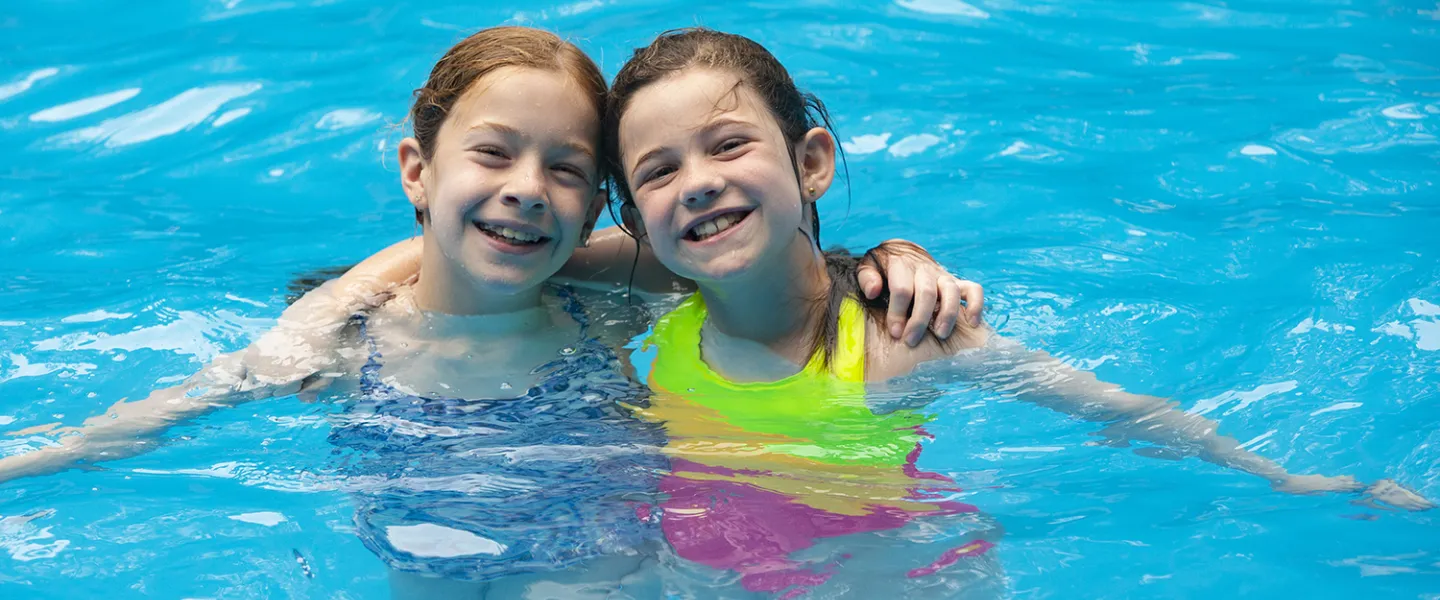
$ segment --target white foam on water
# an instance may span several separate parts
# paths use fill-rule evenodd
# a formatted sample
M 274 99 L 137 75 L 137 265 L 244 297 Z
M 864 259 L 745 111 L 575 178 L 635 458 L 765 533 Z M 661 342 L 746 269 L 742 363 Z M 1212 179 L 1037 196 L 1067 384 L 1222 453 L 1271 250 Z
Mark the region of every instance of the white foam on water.
M 1440 322 L 1433 321 L 1417 320 L 1410 323 L 1415 335 L 1415 340 L 1417 348 L 1428 351 L 1440 350 Z
M 51 67 L 37 70 L 26 75 L 22 80 L 3 85 L 0 85 L 0 100 L 6 99 L 27 91 L 37 82 L 44 79 L 58 74 L 60 69 Z
M 282 514 L 277 512 L 263 511 L 258 512 L 244 513 L 227 517 L 232 520 L 260 525 L 268 527 L 272 527 L 289 520 Z
M 26 356 L 15 353 L 9 353 L 8 358 L 11 365 L 10 369 L 0 370 L 0 382 L 4 382 L 29 377 L 41 377 L 52 373 L 61 372 L 60 377 L 86 376 L 98 367 L 94 364 L 86 363 L 31 363 Z
M 886 148 L 891 135 L 889 132 L 882 134 L 869 134 L 852 137 L 850 141 L 842 142 L 842 148 L 848 153 L 852 155 L 859 155 L 875 153 Z
M 978 19 L 987 19 L 991 16 L 985 11 L 965 2 L 958 0 L 896 0 L 896 4 L 902 8 L 918 12 L 937 15 L 955 16 Z
M 1407 339 L 1413 339 L 1414 335 L 1409 327 L 1398 322 L 1392 321 L 1374 330 L 1383 334 L 1401 337 Z
M 211 123 L 211 127 L 216 128 L 221 127 L 235 120 L 250 114 L 252 109 L 248 106 L 227 111 L 221 114 Z
M 350 108 L 334 110 L 323 115 L 315 125 L 315 129 L 328 130 L 338 130 L 360 126 L 380 119 L 381 115 L 376 112 L 360 108 Z
M 124 319 L 133 316 L 131 313 L 114 313 L 101 309 L 93 311 L 61 318 L 61 322 L 68 323 L 85 323 L 116 319 Z
M 586 0 L 557 8 L 556 11 L 559 16 L 571 16 L 593 10 L 605 6 L 601 0 Z
M 261 89 L 260 83 L 242 83 L 217 85 L 189 89 L 157 105 L 105 121 L 98 125 L 70 132 L 55 137 L 50 140 L 63 145 L 87 143 L 101 143 L 107 147 L 120 147 L 144 142 L 183 131 L 203 122 L 228 102 L 253 93 Z
M 191 355 L 201 360 L 210 360 L 222 352 L 221 342 L 212 339 L 216 334 L 228 331 L 255 332 L 274 324 L 270 320 L 245 317 L 224 309 L 209 315 L 186 311 L 177 312 L 173 321 L 148 327 L 143 327 L 119 334 L 97 333 L 77 333 L 39 340 L 33 343 L 33 349 L 40 351 L 95 351 L 100 352 L 119 351 L 132 352 L 143 349 L 172 351 L 178 354 Z
M 1354 326 L 1335 324 L 1307 317 L 1287 333 L 1292 336 L 1303 334 L 1315 330 L 1339 334 L 1356 331 Z
M 942 141 L 939 137 L 929 134 L 918 134 L 905 137 L 891 146 L 888 151 L 892 155 L 898 158 L 904 158 L 924 151 L 932 147 Z
M 391 544 L 397 549 L 417 557 L 427 557 L 446 558 L 476 555 L 499 555 L 505 551 L 505 546 L 494 541 L 469 532 L 429 523 L 404 526 L 388 526 L 385 530 Z
M 1385 108 L 1381 110 L 1381 114 L 1388 118 L 1398 120 L 1416 120 L 1425 118 L 1425 115 L 1418 112 L 1416 103 L 1406 103 Z
M 141 88 L 129 88 L 82 99 L 45 109 L 30 115 L 29 120 L 36 122 L 60 122 L 95 113 L 111 107 L 135 97 L 141 92 Z
M 1292 391 L 1298 387 L 1298 382 L 1291 380 L 1281 382 L 1261 385 L 1249 391 L 1228 391 L 1213 397 L 1200 400 L 1187 412 L 1191 414 L 1206 414 L 1228 403 L 1235 402 L 1236 406 L 1226 411 L 1226 415 L 1241 410 L 1269 396 Z
M 1417 298 L 1412 298 L 1407 300 L 1407 304 L 1411 311 L 1420 316 L 1440 316 L 1440 306 Z
M 1310 413 L 1310 416 L 1314 416 L 1331 412 L 1333 412 L 1349 410 L 1363 406 L 1363 404 L 1359 402 L 1340 402 L 1330 406 L 1316 410 Z

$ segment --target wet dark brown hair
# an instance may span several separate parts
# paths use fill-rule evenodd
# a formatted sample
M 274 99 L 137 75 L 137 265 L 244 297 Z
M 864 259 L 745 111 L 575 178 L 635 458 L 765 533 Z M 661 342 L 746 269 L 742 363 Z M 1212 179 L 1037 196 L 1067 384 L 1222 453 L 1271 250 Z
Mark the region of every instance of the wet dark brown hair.
M 802 141 L 807 132 L 817 127 L 826 128 L 838 141 L 829 112 L 817 96 L 800 90 L 784 66 L 760 44 L 745 37 L 704 28 L 691 28 L 663 32 L 648 46 L 636 50 L 617 75 L 612 85 L 602 120 L 602 134 L 609 171 L 617 189 L 622 208 L 633 205 L 634 198 L 624 174 L 619 145 L 619 126 L 624 113 L 635 94 L 646 87 L 689 68 L 707 68 L 727 71 L 740 77 L 735 92 L 742 86 L 749 88 L 762 100 L 786 140 L 793 145 Z M 873 300 L 866 300 L 860 289 L 857 276 L 860 259 L 841 249 L 825 252 L 826 268 L 832 282 L 828 295 L 815 301 L 824 308 L 819 327 L 812 335 L 812 351 L 820 351 L 827 367 L 838 342 L 840 309 L 845 298 L 850 297 L 862 302 L 872 320 L 883 323 L 888 304 L 888 291 Z M 874 250 L 870 253 L 883 277 L 886 256 L 912 251 L 901 246 Z M 811 221 L 811 240 L 820 246 L 820 224 L 815 202 L 805 204 L 806 217 Z M 797 188 L 802 188 L 795 152 L 790 152 Z M 844 164 L 844 151 L 837 146 L 839 157 Z M 909 245 L 922 253 L 918 246 Z

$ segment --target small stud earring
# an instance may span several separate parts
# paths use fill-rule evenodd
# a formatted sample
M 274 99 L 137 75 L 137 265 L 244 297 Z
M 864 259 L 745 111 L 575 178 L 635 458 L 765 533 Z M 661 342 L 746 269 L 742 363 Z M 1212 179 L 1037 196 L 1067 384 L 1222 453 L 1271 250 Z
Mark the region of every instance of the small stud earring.
M 808 189 L 808 193 L 813 196 L 817 190 L 813 187 L 809 187 Z

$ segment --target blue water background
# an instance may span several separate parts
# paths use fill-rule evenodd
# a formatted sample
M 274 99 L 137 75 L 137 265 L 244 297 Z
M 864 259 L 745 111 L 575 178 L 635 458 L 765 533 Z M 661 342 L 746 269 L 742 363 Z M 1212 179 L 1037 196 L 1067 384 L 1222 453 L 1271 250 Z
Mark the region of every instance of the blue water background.
M 1004 333 L 1127 387 L 1209 410 L 1227 432 L 1294 471 L 1393 478 L 1440 498 L 1440 213 L 1440 7 L 1432 1 L 1049 2 L 925 0 L 775 3 L 589 2 L 498 8 L 482 2 L 227 1 L 9 3 L 0 14 L 0 430 L 79 421 L 114 402 L 178 380 L 218 353 L 243 347 L 283 309 L 286 283 L 298 272 L 356 261 L 415 230 L 392 157 L 410 94 L 448 46 L 479 27 L 511 22 L 545 27 L 575 40 L 613 74 L 631 50 L 665 28 L 701 24 L 757 38 L 830 105 L 849 156 L 852 200 L 839 189 L 821 202 L 827 242 L 862 248 L 894 235 L 920 241 L 954 270 L 987 285 L 990 320 Z M 1192 460 L 1171 462 L 1087 444 L 1096 428 L 1044 409 L 956 390 L 931 407 L 941 417 L 921 466 L 950 473 L 974 492 L 964 498 L 1004 522 L 1009 535 L 997 547 L 1016 597 L 1440 597 L 1440 529 L 1436 513 L 1403 514 L 1352 505 L 1346 497 L 1288 497 L 1271 492 L 1263 481 Z M 281 399 L 222 412 L 175 432 L 191 438 L 99 471 L 0 485 L 0 597 L 385 597 L 381 565 L 354 539 L 344 485 L 316 467 L 326 448 L 325 407 Z M 41 443 L 23 435 L 0 441 L 0 454 Z

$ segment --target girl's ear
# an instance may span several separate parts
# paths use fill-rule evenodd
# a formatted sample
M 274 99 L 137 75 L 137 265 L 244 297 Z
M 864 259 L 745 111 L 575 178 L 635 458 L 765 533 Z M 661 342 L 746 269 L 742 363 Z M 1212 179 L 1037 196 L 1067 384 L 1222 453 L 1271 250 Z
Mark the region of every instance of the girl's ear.
M 834 180 L 836 167 L 835 163 L 836 147 L 834 138 L 826 128 L 816 127 L 807 132 L 800 142 L 797 149 L 799 154 L 797 162 L 801 168 L 802 198 L 805 203 L 813 203 L 826 193 Z
M 428 165 L 423 155 L 418 141 L 412 137 L 407 137 L 399 143 L 398 154 L 402 187 L 417 212 L 426 215 L 428 221 L 428 202 L 425 187 L 426 172 Z
M 586 223 L 582 231 L 579 241 L 580 247 L 588 247 L 588 241 L 595 228 L 599 215 L 604 208 L 608 197 L 608 191 L 602 188 L 594 197 L 588 213 Z
M 632 233 L 638 243 L 644 245 L 648 244 L 648 237 L 646 233 L 643 221 L 640 216 L 638 209 L 633 203 L 627 202 L 622 205 L 621 210 L 621 216 L 626 229 Z

